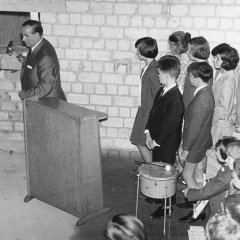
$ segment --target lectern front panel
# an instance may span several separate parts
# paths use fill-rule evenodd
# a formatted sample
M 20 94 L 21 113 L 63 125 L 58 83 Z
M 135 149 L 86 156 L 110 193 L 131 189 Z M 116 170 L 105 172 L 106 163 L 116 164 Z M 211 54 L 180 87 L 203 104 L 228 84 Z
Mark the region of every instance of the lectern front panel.
M 26 160 L 28 187 L 28 195 L 50 204 L 71 214 L 79 217 L 84 218 L 97 213 L 103 210 L 102 177 L 100 144 L 99 137 L 98 119 L 92 110 L 82 108 L 78 108 L 74 105 L 67 103 L 53 101 L 49 100 L 41 100 L 37 102 L 25 101 L 24 106 L 25 147 L 26 151 Z

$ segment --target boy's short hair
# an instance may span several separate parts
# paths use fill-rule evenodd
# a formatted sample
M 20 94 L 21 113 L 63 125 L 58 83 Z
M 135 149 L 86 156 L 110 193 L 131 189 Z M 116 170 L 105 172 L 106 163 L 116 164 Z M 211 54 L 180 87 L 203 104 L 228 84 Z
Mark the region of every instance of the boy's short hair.
M 213 77 L 213 68 L 206 62 L 194 62 L 190 64 L 187 69 L 187 72 L 192 74 L 195 78 L 199 78 L 202 79 L 203 82 L 208 83 Z
M 108 222 L 108 225 L 106 230 L 104 233 L 105 237 L 106 237 L 111 240 L 128 240 L 132 239 L 137 240 L 145 240 L 147 239 L 145 229 L 143 224 L 137 217 L 130 215 L 122 214 L 118 214 L 113 217 L 111 221 Z
M 180 71 L 180 62 L 178 58 L 172 55 L 166 55 L 162 57 L 158 60 L 158 67 L 161 71 L 166 72 L 172 77 L 176 79 L 177 79 L 178 75 L 179 77 Z
M 217 52 L 221 57 L 222 61 L 221 68 L 222 68 L 228 71 L 230 70 L 234 70 L 236 68 L 239 61 L 239 56 L 238 51 L 234 48 L 230 46 L 226 46 L 219 48 Z
M 201 37 L 196 37 L 189 40 L 188 44 L 188 48 L 191 52 L 193 57 L 204 60 L 207 60 L 209 58 L 210 54 L 210 46 L 208 42 L 205 38 L 200 36 Z
M 228 196 L 225 200 L 225 207 L 229 212 L 231 216 L 234 220 L 240 224 L 240 195 L 239 193 L 237 194 L 232 194 Z
M 135 43 L 135 47 L 140 50 L 139 51 L 141 55 L 147 58 L 155 58 L 157 56 L 158 52 L 158 48 L 156 40 L 150 37 L 139 38 Z
M 220 215 L 216 214 L 210 218 L 206 226 L 206 233 L 209 240 L 238 240 L 240 239 L 239 235 L 240 231 L 240 225 L 228 215 Z

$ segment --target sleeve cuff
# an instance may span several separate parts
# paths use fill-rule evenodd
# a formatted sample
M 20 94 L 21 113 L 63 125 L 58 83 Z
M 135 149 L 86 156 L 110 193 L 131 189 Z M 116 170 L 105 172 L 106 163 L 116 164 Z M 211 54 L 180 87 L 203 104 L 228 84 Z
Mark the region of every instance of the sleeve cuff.
M 153 140 L 155 146 L 161 147 L 160 146 L 160 145 L 155 142 L 157 141 Z
M 144 132 L 145 136 L 147 134 L 150 134 L 149 130 L 147 129 L 145 129 Z

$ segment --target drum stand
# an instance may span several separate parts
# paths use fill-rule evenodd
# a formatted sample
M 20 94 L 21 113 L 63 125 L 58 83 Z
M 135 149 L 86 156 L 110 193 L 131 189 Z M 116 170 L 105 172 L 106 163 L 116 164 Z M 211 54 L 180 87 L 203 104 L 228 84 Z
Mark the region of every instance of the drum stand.
M 167 186 L 164 186 L 165 190 L 164 203 L 164 224 L 163 233 L 165 237 L 166 234 L 166 213 L 167 205 L 168 188 Z M 136 206 L 135 215 L 137 218 L 138 210 L 139 193 L 140 180 L 141 174 L 137 174 L 138 179 L 137 184 L 137 189 Z M 171 217 L 171 210 L 172 212 L 171 205 L 171 195 L 169 198 L 168 196 L 169 200 L 169 207 L 168 205 L 169 211 L 169 217 Z M 169 223 L 169 238 L 170 236 L 170 221 Z

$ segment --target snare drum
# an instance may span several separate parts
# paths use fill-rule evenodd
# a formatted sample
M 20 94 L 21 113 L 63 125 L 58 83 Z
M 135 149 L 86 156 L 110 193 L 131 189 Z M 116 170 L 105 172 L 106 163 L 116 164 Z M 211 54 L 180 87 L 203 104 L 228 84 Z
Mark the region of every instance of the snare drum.
M 148 197 L 152 198 L 161 199 L 168 198 L 172 196 L 176 193 L 176 178 L 178 174 L 178 170 L 172 165 L 167 164 L 162 162 L 155 162 L 150 165 L 151 164 L 144 164 L 140 166 L 138 170 L 140 179 L 140 190 L 142 194 Z M 170 171 L 166 170 L 166 165 L 170 165 Z

